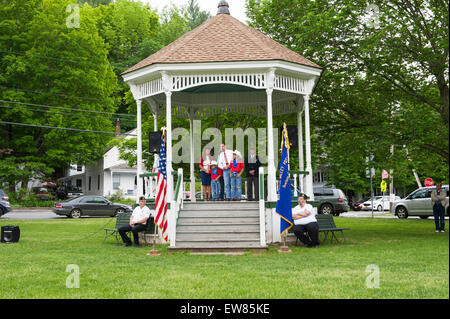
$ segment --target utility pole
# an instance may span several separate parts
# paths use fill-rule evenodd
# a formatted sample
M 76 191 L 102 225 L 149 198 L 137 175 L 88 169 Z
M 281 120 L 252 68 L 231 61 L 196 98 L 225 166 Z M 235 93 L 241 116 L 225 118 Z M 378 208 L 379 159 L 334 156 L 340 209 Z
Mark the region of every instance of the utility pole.
M 416 180 L 416 182 L 419 188 L 422 188 L 422 185 L 419 178 L 417 173 L 414 167 L 412 170 L 415 178 Z M 412 163 L 412 161 L 409 155 L 408 149 L 407 149 L 406 145 L 403 145 L 404 149 L 405 147 L 406 154 L 408 161 Z
M 392 213 L 392 209 L 394 202 L 394 195 L 393 176 L 393 170 L 391 166 L 389 174 L 390 180 L 389 192 L 390 194 L 390 201 L 389 212 Z M 390 149 L 391 157 L 392 158 L 394 154 L 394 144 L 392 144 Z M 383 208 L 384 210 L 384 207 Z

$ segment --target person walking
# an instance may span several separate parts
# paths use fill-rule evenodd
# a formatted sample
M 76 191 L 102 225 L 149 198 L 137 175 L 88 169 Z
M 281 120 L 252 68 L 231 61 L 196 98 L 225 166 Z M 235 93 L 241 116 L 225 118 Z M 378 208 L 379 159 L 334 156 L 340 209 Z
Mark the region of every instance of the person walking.
M 255 148 L 251 148 L 249 154 L 245 159 L 245 163 L 244 164 L 246 172 L 247 186 L 247 196 L 249 201 L 258 200 L 259 198 L 258 188 L 259 173 L 259 169 L 261 165 L 259 158 L 256 154 Z M 253 191 L 255 192 L 255 196 L 253 196 Z
M 447 193 L 446 190 L 442 189 L 442 184 L 437 182 L 436 187 L 431 193 L 431 197 L 433 208 L 433 214 L 435 222 L 435 226 L 436 232 L 445 232 L 445 217 L 444 219 Z
M 234 201 L 240 201 L 242 196 L 242 187 L 241 176 L 244 170 L 244 165 L 240 157 L 241 157 L 240 152 L 236 150 L 233 153 L 233 160 L 231 164 L 230 172 L 231 184 L 231 199 Z
M 200 157 L 199 166 L 201 174 L 201 182 L 203 190 L 204 199 L 207 200 L 211 200 L 211 183 L 210 166 L 212 159 L 210 155 L 210 150 L 205 148 L 203 156 Z
M 220 198 L 223 200 L 225 194 L 226 200 L 231 200 L 231 176 L 230 172 L 231 172 L 230 168 L 231 162 L 233 158 L 233 153 L 231 150 L 227 150 L 225 144 L 221 144 L 221 154 L 220 152 L 217 162 L 218 160 L 218 167 L 222 170 L 223 174 L 223 186 L 221 190 Z

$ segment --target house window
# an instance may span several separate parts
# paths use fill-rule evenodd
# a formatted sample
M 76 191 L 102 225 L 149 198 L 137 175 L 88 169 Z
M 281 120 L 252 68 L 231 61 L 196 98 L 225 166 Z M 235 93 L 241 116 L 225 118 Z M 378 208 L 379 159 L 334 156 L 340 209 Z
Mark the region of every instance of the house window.
M 80 172 L 82 171 L 82 165 L 78 164 L 77 165 L 77 171 Z
M 98 181 L 97 186 L 98 184 L 98 190 L 100 190 L 100 175 L 98 175 Z
M 79 188 L 83 187 L 82 186 L 82 180 L 81 179 L 77 179 L 76 182 L 76 186 Z
M 119 189 L 120 185 L 120 175 L 116 174 L 114 175 L 113 176 L 113 188 L 114 190 Z
M 89 176 L 88 185 L 89 192 L 91 189 L 91 176 Z

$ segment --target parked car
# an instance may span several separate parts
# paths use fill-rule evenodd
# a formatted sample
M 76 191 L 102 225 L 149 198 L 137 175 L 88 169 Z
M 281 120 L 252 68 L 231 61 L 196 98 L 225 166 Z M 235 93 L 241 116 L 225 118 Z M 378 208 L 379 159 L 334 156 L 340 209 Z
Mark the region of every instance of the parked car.
M 399 218 L 407 218 L 410 216 L 419 216 L 424 219 L 428 218 L 428 217 L 433 215 L 433 211 L 431 197 L 431 192 L 437 187 L 433 186 L 429 187 L 420 188 L 416 190 L 403 199 L 400 200 L 394 204 L 393 209 L 395 215 Z M 448 217 L 449 215 L 449 200 L 448 196 L 449 192 L 449 185 L 443 185 L 442 189 L 446 190 L 447 196 L 445 208 L 445 212 Z
M 373 210 L 382 211 L 391 209 L 390 208 L 390 196 L 374 196 L 373 199 Z M 363 204 L 363 210 L 367 211 L 371 211 L 372 209 L 372 199 L 367 199 Z M 399 196 L 395 196 L 394 199 L 394 203 L 400 200 L 401 199 Z
M 331 214 L 337 216 L 341 213 L 349 211 L 350 208 L 348 204 L 348 200 L 342 190 L 333 188 L 328 188 L 323 187 L 319 188 L 314 188 L 314 198 L 318 203 L 317 207 L 319 214 Z
M 0 189 L 0 216 L 1 216 L 11 211 L 12 209 L 10 204 L 8 200 L 9 200 L 8 196 L 6 195 L 5 191 Z
M 43 187 L 34 187 L 33 186 L 32 191 L 35 197 L 39 200 L 48 201 L 48 200 L 52 200 L 54 197 L 54 189 Z
M 54 205 L 53 212 L 58 215 L 64 215 L 71 218 L 79 218 L 82 216 L 109 216 L 113 217 L 119 213 L 124 212 L 131 212 L 132 210 L 130 206 L 123 204 L 117 203 L 113 203 L 101 196 L 82 196 L 73 198 L 63 201 L 56 202 Z
M 9 199 L 9 198 L 4 190 L 0 189 L 0 200 L 3 200 L 8 201 Z
M 359 211 L 363 210 L 363 203 L 369 199 L 360 199 L 352 203 L 351 208 L 352 206 L 353 211 Z

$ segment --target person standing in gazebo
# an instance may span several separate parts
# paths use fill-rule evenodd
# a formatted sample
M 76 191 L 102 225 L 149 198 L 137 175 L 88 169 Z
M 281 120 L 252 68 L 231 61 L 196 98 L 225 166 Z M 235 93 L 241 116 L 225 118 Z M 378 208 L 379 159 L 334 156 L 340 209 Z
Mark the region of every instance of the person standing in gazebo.
M 233 153 L 231 150 L 227 150 L 225 144 L 221 144 L 221 149 L 223 151 L 219 154 L 218 161 L 218 167 L 223 171 L 223 175 L 224 187 L 223 187 L 226 199 L 227 200 L 231 200 L 231 176 L 230 172 L 231 172 L 230 168 L 231 162 L 233 158 Z M 223 200 L 223 190 L 221 190 L 221 197 Z
M 245 158 L 245 162 L 244 164 L 246 172 L 247 180 L 247 195 L 249 201 L 257 200 L 259 199 L 259 195 L 258 191 L 259 187 L 258 182 L 258 177 L 259 169 L 261 165 L 259 158 L 256 154 L 255 148 L 250 148 L 250 154 Z M 253 196 L 253 191 L 255 192 L 255 196 Z
M 201 182 L 203 190 L 204 198 L 206 200 L 211 200 L 211 182 L 210 167 L 211 161 L 210 150 L 205 148 L 203 156 L 200 157 L 199 168 L 200 166 L 201 176 Z
M 239 151 L 235 150 L 233 153 L 233 159 L 231 163 L 230 169 L 231 187 L 231 197 L 233 201 L 240 201 L 242 196 L 242 185 L 241 176 L 244 170 L 244 165 L 241 159 L 241 156 Z

